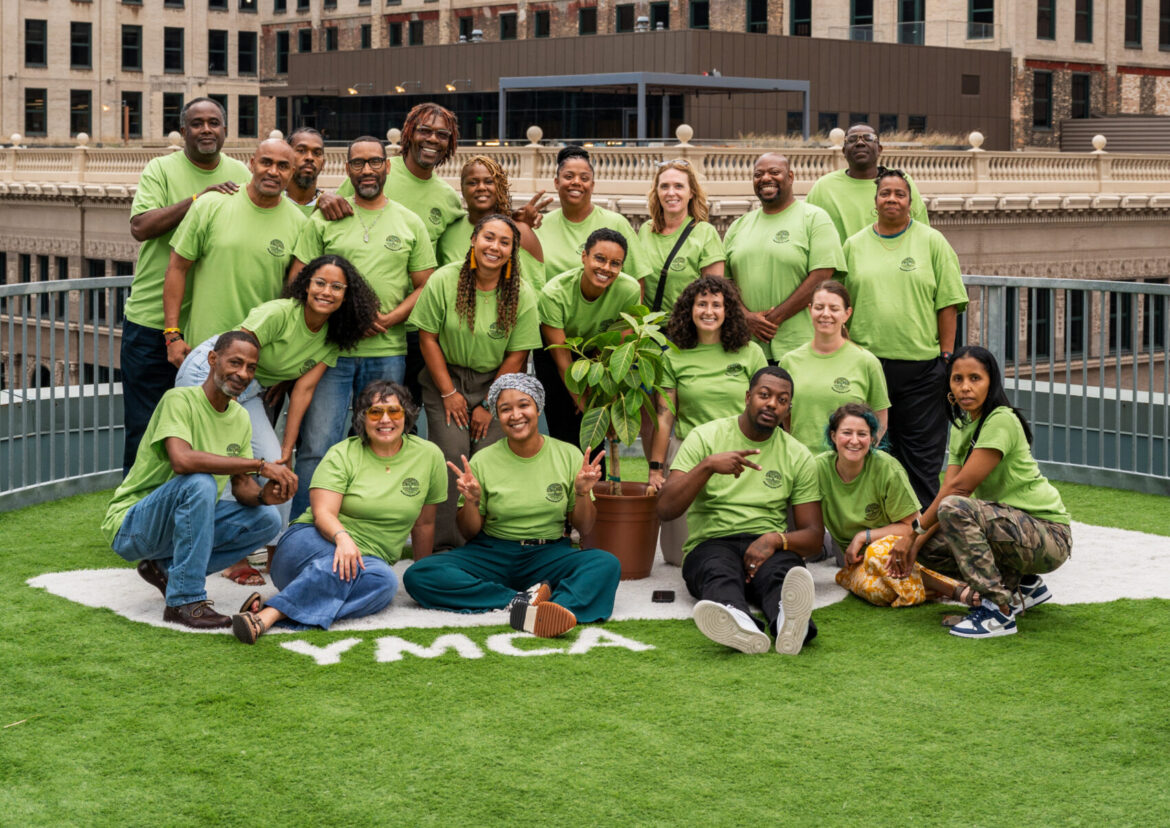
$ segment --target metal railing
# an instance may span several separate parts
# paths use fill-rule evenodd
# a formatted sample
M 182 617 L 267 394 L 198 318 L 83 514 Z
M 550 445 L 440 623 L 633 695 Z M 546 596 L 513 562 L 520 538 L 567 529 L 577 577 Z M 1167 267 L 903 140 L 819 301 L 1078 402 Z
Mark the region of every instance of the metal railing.
M 1003 367 L 1008 394 L 1033 425 L 1035 454 L 1045 473 L 1052 478 L 1170 495 L 1170 285 L 1143 283 L 973 276 L 964 276 L 970 298 L 959 341 L 988 346 Z M 124 276 L 0 286 L 0 511 L 115 485 L 121 480 L 122 404 L 119 368 L 121 309 L 132 279 Z

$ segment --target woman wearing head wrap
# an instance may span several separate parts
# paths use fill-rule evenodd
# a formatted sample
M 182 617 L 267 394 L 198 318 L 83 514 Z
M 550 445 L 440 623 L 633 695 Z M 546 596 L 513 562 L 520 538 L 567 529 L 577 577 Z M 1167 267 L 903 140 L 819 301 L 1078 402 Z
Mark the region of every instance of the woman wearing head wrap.
M 477 612 L 508 608 L 512 627 L 543 637 L 559 636 L 580 622 L 602 621 L 611 614 L 621 569 L 617 558 L 602 550 L 573 548 L 566 533 L 569 524 L 584 533 L 592 527 L 596 514 L 590 491 L 600 477 L 600 456 L 583 455 L 576 447 L 540 434 L 536 427 L 546 394 L 538 380 L 523 374 L 505 374 L 493 382 L 486 400 L 507 438 L 479 452 L 469 461 L 461 457 L 462 468 L 450 463 L 461 499 L 457 520 L 460 532 L 470 539 L 465 546 L 416 561 L 405 573 L 403 583 L 409 594 L 423 607 L 464 612 Z

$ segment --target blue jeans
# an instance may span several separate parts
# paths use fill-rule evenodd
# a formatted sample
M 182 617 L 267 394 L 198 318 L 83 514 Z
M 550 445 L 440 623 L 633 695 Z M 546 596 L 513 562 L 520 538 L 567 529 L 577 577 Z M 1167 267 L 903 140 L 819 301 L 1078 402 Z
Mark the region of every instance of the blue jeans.
M 176 368 L 167 361 L 166 344 L 161 330 L 141 326 L 124 319 L 122 328 L 120 358 L 122 378 L 124 437 L 123 476 L 127 475 L 135 460 L 139 444 L 155 408 L 165 392 L 175 384 Z
M 280 593 L 264 602 L 298 623 L 328 629 L 335 620 L 351 617 L 359 617 L 379 612 L 390 604 L 398 588 L 398 579 L 391 567 L 380 557 L 362 555 L 365 570 L 360 569 L 354 579 L 345 582 L 332 570 L 335 545 L 323 538 L 313 524 L 293 524 L 282 537 L 273 558 L 271 576 Z
M 219 500 L 215 478 L 208 474 L 177 475 L 130 508 L 114 540 L 113 550 L 128 562 L 149 559 L 158 561 L 168 576 L 166 602 L 168 606 L 178 606 L 206 599 L 205 575 L 225 568 L 260 547 L 280 530 L 279 511 L 273 506 L 248 507 L 231 500 Z
M 298 490 L 292 501 L 291 514 L 296 519 L 309 507 L 309 490 L 313 474 L 326 451 L 345 437 L 351 425 L 349 410 L 351 403 L 369 383 L 375 380 L 386 380 L 401 383 L 405 372 L 405 356 L 379 357 L 339 357 L 335 366 L 327 368 L 317 387 L 304 417 L 299 435 L 296 468 L 299 481 Z

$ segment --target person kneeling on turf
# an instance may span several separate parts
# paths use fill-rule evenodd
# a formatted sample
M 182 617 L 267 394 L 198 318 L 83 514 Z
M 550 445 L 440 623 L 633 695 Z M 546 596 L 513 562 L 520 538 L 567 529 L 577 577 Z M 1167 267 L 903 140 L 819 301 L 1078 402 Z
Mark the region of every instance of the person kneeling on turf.
M 166 601 L 163 620 L 198 629 L 230 627 L 230 617 L 214 612 L 205 592 L 205 577 L 259 548 L 283 526 L 276 506 L 296 494 L 297 476 L 285 466 L 251 456 L 251 426 L 248 413 L 235 401 L 253 379 L 260 349 L 255 336 L 245 331 L 231 331 L 220 336 L 208 358 L 211 371 L 201 385 L 167 390 L 153 413 L 128 476 L 116 490 L 101 528 L 114 551 L 126 560 L 138 562 L 138 575 L 162 592 Z M 234 500 L 219 498 L 230 475 Z M 262 488 L 252 475 L 269 480 Z
M 760 606 L 778 653 L 795 654 L 818 633 L 811 619 L 815 588 L 803 559 L 820 553 L 823 529 L 815 464 L 808 450 L 779 426 L 791 403 L 793 387 L 790 375 L 783 368 L 763 367 L 753 375 L 746 396 L 745 410 L 739 415 L 715 420 L 693 429 L 682 444 L 658 499 L 657 512 L 662 521 L 674 519 L 686 512 L 689 534 L 681 573 L 690 593 L 698 599 L 693 616 L 700 631 L 712 640 L 746 653 L 762 653 L 772 645 L 763 625 L 750 614 L 749 599 Z M 795 528 L 787 527 L 787 507 L 792 506 Z

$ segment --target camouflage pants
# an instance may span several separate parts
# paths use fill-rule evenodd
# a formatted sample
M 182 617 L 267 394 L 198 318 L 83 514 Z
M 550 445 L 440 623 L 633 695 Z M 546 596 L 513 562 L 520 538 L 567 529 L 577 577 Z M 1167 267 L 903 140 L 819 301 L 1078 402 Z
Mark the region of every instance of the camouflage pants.
M 1047 573 L 1060 567 L 1071 554 L 1072 538 L 1069 526 L 1036 518 L 1014 507 L 967 497 L 951 496 L 943 499 L 938 511 L 939 529 L 920 551 L 917 558 L 920 564 L 947 574 L 958 575 L 984 597 L 999 604 L 1007 604 L 1018 587 L 1021 575 Z

